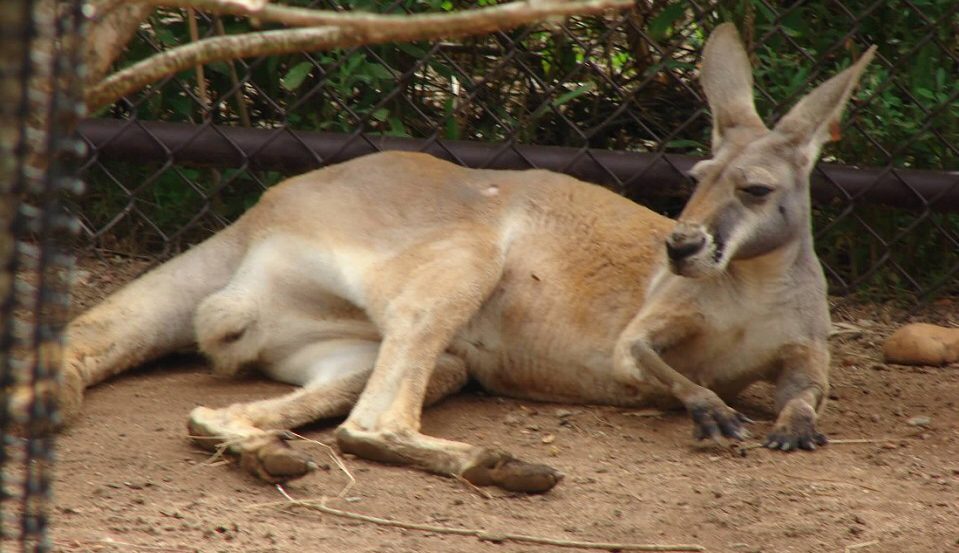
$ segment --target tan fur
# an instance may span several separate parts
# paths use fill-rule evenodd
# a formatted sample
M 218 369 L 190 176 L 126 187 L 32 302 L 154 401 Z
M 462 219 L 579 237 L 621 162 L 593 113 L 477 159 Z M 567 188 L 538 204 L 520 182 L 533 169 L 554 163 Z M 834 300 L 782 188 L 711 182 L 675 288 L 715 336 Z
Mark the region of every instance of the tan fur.
M 924 323 L 914 323 L 903 326 L 899 329 L 883 343 L 883 352 L 886 362 L 913 365 L 932 365 L 936 366 L 959 362 L 959 328 L 950 328 Z
M 809 225 L 808 175 L 823 143 L 871 54 L 806 97 L 771 131 L 753 110 L 750 68 L 734 27 L 722 25 L 705 47 L 703 83 L 715 116 L 714 157 L 693 169 L 701 183 L 677 223 L 604 189 L 551 172 L 471 170 L 416 153 L 378 153 L 293 178 L 269 190 L 259 203 L 230 228 L 136 281 L 69 325 L 64 407 L 75 413 L 84 387 L 166 352 L 196 343 L 220 375 L 232 375 L 251 367 L 303 389 L 285 397 L 219 409 L 198 408 L 190 415 L 190 431 L 203 446 L 227 445 L 251 472 L 272 481 L 306 474 L 315 465 L 279 440 L 277 432 L 322 418 L 349 415 L 336 432 L 340 448 L 359 455 L 518 490 L 545 491 L 563 476 L 549 467 L 521 462 L 506 453 L 420 434 L 421 407 L 458 390 L 469 375 L 492 392 L 530 399 L 624 405 L 683 404 L 691 411 L 700 438 L 742 438 L 744 418 L 722 402 L 756 380 L 774 380 L 779 418 L 767 446 L 812 449 L 825 440 L 815 429 L 816 412 L 828 387 L 828 316 L 823 275 L 813 251 Z M 764 198 L 748 198 L 753 185 L 770 188 Z

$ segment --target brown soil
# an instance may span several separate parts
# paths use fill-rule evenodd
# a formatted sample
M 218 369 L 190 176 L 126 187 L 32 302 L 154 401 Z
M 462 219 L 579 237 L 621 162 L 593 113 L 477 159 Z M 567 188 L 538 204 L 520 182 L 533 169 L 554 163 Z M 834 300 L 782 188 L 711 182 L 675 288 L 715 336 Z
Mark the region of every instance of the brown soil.
M 329 506 L 379 517 L 440 526 L 529 534 L 570 540 L 701 545 L 711 552 L 959 552 L 959 367 L 917 368 L 882 364 L 877 345 L 898 323 L 920 319 L 959 325 L 957 304 L 944 300 L 909 316 L 885 306 L 836 301 L 832 307 L 838 333 L 833 340 L 833 389 L 820 426 L 835 442 L 813 453 L 776 452 L 695 445 L 690 422 L 682 412 L 661 413 L 592 406 L 545 404 L 489 397 L 476 390 L 464 392 L 424 412 L 424 428 L 429 434 L 504 448 L 528 460 L 548 463 L 567 474 L 566 480 L 546 495 L 518 495 L 487 488 L 485 495 L 457 481 L 343 456 L 356 481 L 343 499 L 330 499 Z M 295 507 L 260 504 L 285 501 L 279 491 L 192 447 L 186 438 L 185 416 L 196 405 L 218 406 L 283 393 L 288 387 L 265 381 L 223 381 L 210 376 L 200 358 L 171 358 L 89 390 L 82 418 L 59 438 L 53 537 L 58 551 L 337 552 L 396 552 L 453 551 L 485 552 L 554 551 L 552 547 L 379 526 Z M 143 269 L 144 263 L 114 260 L 84 262 L 76 297 L 82 308 Z M 298 500 L 335 496 L 349 480 L 319 445 L 299 443 L 330 467 L 285 487 Z M 734 405 L 755 420 L 754 435 L 761 436 L 769 429 L 773 417 L 770 387 L 754 386 Z M 332 444 L 333 422 L 302 431 L 309 438 Z

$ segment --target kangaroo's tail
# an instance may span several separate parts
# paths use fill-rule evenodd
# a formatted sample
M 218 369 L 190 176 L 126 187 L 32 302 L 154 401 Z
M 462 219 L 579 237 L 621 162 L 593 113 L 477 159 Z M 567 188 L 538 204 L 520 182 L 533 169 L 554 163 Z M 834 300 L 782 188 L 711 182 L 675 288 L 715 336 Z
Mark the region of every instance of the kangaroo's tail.
M 64 355 L 64 377 L 61 390 L 61 410 L 66 419 L 78 411 L 84 387 L 93 385 L 125 370 L 168 353 L 187 348 L 195 343 L 193 317 L 197 306 L 204 298 L 227 284 L 241 261 L 246 249 L 246 235 L 242 220 L 198 245 L 131 282 L 98 305 L 74 319 L 67 327 Z

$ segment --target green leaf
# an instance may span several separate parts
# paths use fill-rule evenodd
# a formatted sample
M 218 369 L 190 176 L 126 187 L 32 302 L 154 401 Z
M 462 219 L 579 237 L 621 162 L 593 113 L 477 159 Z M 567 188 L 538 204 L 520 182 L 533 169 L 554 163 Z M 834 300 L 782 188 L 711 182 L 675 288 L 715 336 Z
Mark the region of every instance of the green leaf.
M 180 42 L 172 31 L 163 27 L 155 27 L 154 28 L 157 40 L 165 46 L 169 47 L 178 45 Z
M 442 76 L 448 79 L 454 76 L 454 72 L 451 68 L 440 62 L 434 61 L 429 61 L 428 66 Z
M 670 27 L 681 17 L 685 14 L 686 8 L 684 2 L 676 2 L 666 7 L 656 16 L 649 22 L 648 27 L 650 33 L 654 39 L 659 40 L 665 38 Z
M 293 91 L 300 86 L 309 74 L 313 66 L 311 62 L 301 62 L 289 70 L 281 79 L 281 84 L 283 88 L 289 91 Z
M 389 117 L 390 131 L 385 134 L 393 136 L 406 137 L 410 136 L 405 126 L 399 118 L 395 116 Z
M 393 75 L 389 70 L 381 64 L 377 63 L 367 63 L 365 70 L 366 73 L 377 79 L 384 80 L 393 80 Z
M 461 131 L 459 123 L 453 112 L 455 100 L 454 98 L 447 98 L 444 103 L 444 116 L 445 114 L 444 124 L 445 138 L 455 140 L 461 138 Z
M 686 149 L 705 150 L 704 146 L 699 142 L 694 140 L 684 139 L 678 139 L 670 141 L 665 144 L 665 149 Z
M 399 50 L 409 55 L 418 59 L 426 56 L 426 50 L 418 46 L 412 44 L 404 43 L 399 43 L 395 45 Z
M 228 76 L 230 75 L 230 70 L 229 65 L 225 62 L 220 61 L 216 62 L 211 62 L 206 65 L 212 71 L 221 75 Z
M 171 95 L 166 99 L 166 103 L 171 107 L 176 114 L 189 121 L 189 119 L 193 112 L 194 104 L 191 99 L 185 96 L 177 95 Z
M 575 89 L 564 93 L 555 98 L 552 102 L 552 106 L 556 107 L 560 106 L 592 90 L 595 86 L 595 82 L 588 82 Z

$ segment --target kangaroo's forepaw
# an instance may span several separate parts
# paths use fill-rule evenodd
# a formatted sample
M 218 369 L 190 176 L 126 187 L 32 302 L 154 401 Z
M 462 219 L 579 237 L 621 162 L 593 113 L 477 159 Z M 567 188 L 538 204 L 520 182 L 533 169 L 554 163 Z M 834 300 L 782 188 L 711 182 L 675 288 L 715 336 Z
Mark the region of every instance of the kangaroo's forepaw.
M 714 392 L 707 390 L 701 396 L 687 402 L 686 406 L 695 425 L 694 436 L 696 440 L 711 439 L 718 440 L 722 437 L 737 440 L 748 438 L 750 434 L 744 425 L 753 422 L 749 418 L 726 405 Z
M 482 486 L 494 485 L 509 491 L 514 491 L 530 493 L 543 493 L 551 489 L 565 477 L 562 473 L 546 465 L 530 463 L 519 460 L 504 452 L 487 451 L 472 467 L 465 470 L 460 476 L 474 484 Z
M 827 437 L 816 430 L 816 412 L 809 404 L 801 400 L 793 400 L 786 404 L 780 413 L 776 423 L 763 444 L 766 448 L 787 451 L 793 451 L 797 449 L 802 449 L 811 451 L 828 443 Z

